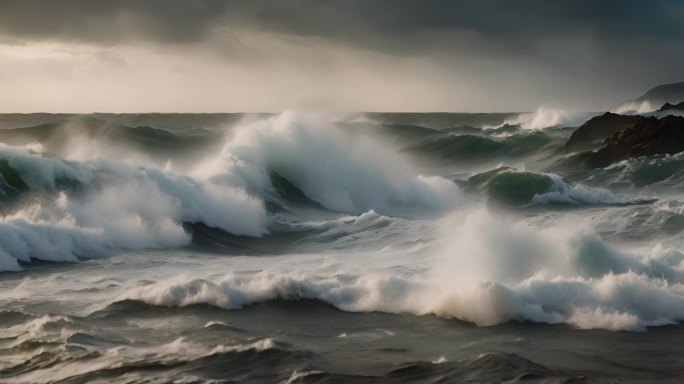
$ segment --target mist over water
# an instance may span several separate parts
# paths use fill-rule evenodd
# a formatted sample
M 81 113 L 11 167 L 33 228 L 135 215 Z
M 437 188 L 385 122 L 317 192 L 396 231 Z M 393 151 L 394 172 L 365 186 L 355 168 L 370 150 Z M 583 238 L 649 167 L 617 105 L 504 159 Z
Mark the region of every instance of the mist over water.
M 156 377 L 178 382 L 202 382 L 229 376 L 241 382 L 394 382 L 401 378 L 463 380 L 474 375 L 500 381 L 534 378 L 553 382 L 586 378 L 672 379 L 681 373 L 681 361 L 648 361 L 627 349 L 613 355 L 610 346 L 642 342 L 645 350 L 666 351 L 675 348 L 684 311 L 684 221 L 682 155 L 632 159 L 594 170 L 570 172 L 556 166 L 567 155 L 559 150 L 576 127 L 590 115 L 543 109 L 530 114 L 375 114 L 336 116 L 288 111 L 274 115 L 96 115 L 2 116 L 0 155 L 0 252 L 2 321 L 0 382 L 134 382 Z M 585 350 L 581 343 L 599 339 L 598 352 Z

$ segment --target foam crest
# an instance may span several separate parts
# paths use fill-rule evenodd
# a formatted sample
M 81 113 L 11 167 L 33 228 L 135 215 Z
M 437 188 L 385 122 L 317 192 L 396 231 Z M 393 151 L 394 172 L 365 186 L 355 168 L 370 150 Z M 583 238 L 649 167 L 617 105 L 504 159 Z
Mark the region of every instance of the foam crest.
M 194 278 L 190 274 L 131 289 L 120 296 L 119 300 L 131 299 L 143 301 L 154 305 L 173 306 L 185 306 L 197 304 L 208 304 L 227 309 L 238 309 L 250 304 L 279 299 L 287 300 L 306 299 L 315 299 L 324 301 L 345 310 L 358 312 L 362 311 L 411 312 L 411 303 L 418 302 L 410 299 L 417 293 L 413 282 L 403 278 L 386 275 L 359 276 L 354 278 L 335 276 L 329 277 L 313 276 L 301 271 L 265 271 L 248 275 L 230 274 L 208 278 Z
M 628 201 L 605 189 L 589 187 L 579 183 L 568 182 L 558 175 L 553 173 L 536 173 L 510 169 L 496 170 L 476 175 L 470 178 L 475 186 L 479 182 L 481 186 L 485 186 L 489 197 L 497 201 L 513 205 L 546 204 L 611 204 L 627 203 Z
M 372 209 L 382 214 L 399 214 L 405 206 L 414 206 L 441 209 L 453 206 L 458 200 L 460 193 L 454 183 L 441 177 L 420 175 L 396 152 L 368 138 L 357 137 L 341 131 L 325 120 L 288 111 L 272 118 L 256 121 L 237 129 L 233 137 L 228 141 L 219 157 L 210 159 L 200 166 L 194 174 L 230 185 L 249 185 L 253 190 L 264 191 L 270 187 L 269 172 L 275 172 L 290 181 L 308 197 L 327 208 L 338 211 L 358 214 Z
M 28 187 L 48 194 L 38 202 L 26 204 L 0 220 L 0 270 L 13 271 L 21 270 L 20 262 L 29 262 L 34 259 L 58 262 L 72 262 L 82 258 L 92 258 L 108 256 L 119 250 L 174 248 L 189 244 L 191 236 L 181 227 L 184 222 L 201 223 L 238 235 L 259 236 L 266 233 L 266 214 L 262 201 L 251 196 L 242 188 L 219 185 L 151 168 L 134 168 L 102 160 L 79 163 L 68 163 L 23 149 L 3 147 L 0 152 L 9 166 Z M 60 187 L 58 182 L 81 184 L 82 188 L 73 193 Z
M 525 129 L 535 130 L 566 125 L 575 125 L 579 122 L 578 117 L 568 112 L 563 110 L 540 107 L 533 113 L 529 113 L 521 114 L 516 118 L 512 120 L 508 120 L 503 124 L 514 125 L 519 125 Z
M 363 226 L 381 219 L 384 216 L 378 215 L 374 210 L 370 210 L 367 212 L 363 213 L 357 217 L 354 221 L 355 226 L 356 225 Z
M 395 268 L 358 271 L 330 275 L 308 267 L 286 268 L 270 268 L 264 271 L 200 277 L 189 274 L 127 289 L 117 300 L 134 299 L 156 305 L 173 306 L 208 304 L 227 309 L 238 309 L 250 304 L 273 300 L 317 299 L 345 311 L 364 312 L 376 311 L 419 315 L 434 314 L 448 318 L 457 318 L 486 327 L 513 320 L 569 324 L 579 328 L 640 331 L 647 327 L 676 323 L 684 319 L 684 256 L 679 250 L 657 247 L 649 254 L 632 254 L 611 247 L 586 228 L 569 224 L 564 227 L 544 229 L 533 228 L 527 223 L 508 219 L 481 209 L 457 213 L 443 222 L 442 244 L 432 261 L 433 267 L 425 272 L 402 273 Z
M 532 203 L 537 204 L 561 203 L 578 204 L 614 204 L 623 203 L 625 199 L 622 199 L 606 189 L 598 188 L 593 188 L 580 184 L 567 184 L 559 175 L 548 173 L 544 175 L 549 177 L 553 183 L 551 187 L 544 193 L 534 195 L 532 199 Z
M 88 183 L 92 180 L 93 176 L 92 172 L 88 169 L 75 167 L 61 160 L 47 157 L 42 154 L 42 147 L 38 144 L 29 145 L 25 147 L 14 147 L 3 144 L 0 144 L 0 161 L 5 161 L 11 168 L 15 170 L 24 183 L 31 188 L 36 189 L 44 188 L 47 189 L 56 189 L 56 180 L 63 179 L 67 179 L 76 181 L 80 183 Z
M 443 295 L 434 299 L 435 312 L 443 316 L 460 318 L 482 325 L 492 325 L 511 320 L 522 320 L 552 323 L 569 323 L 581 328 L 601 328 L 615 330 L 642 330 L 648 326 L 668 324 L 681 320 L 684 313 L 684 287 L 681 273 L 682 265 L 676 250 L 654 250 L 651 255 L 633 254 L 615 249 L 604 242 L 588 228 L 571 224 L 554 228 L 535 229 L 523 222 L 510 221 L 483 210 L 478 210 L 453 217 L 444 223 L 444 231 L 450 231 L 441 254 L 435 262 L 437 266 L 431 280 L 436 283 Z

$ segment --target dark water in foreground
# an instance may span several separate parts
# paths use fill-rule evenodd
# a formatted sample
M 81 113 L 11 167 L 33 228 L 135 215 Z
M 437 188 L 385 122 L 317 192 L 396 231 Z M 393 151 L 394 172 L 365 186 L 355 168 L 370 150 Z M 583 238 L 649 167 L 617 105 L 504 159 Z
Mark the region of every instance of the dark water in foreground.
M 81 309 L 85 303 L 57 302 L 42 303 L 28 299 L 22 310 L 4 310 L 0 318 L 4 326 L 2 357 L 12 365 L 2 371 L 3 382 L 288 382 L 308 383 L 349 382 L 369 383 L 400 382 L 583 382 L 676 381 L 684 375 L 684 356 L 680 352 L 684 337 L 679 326 L 655 327 L 646 332 L 614 332 L 602 330 L 578 330 L 568 326 L 515 322 L 488 327 L 479 327 L 462 321 L 434 316 L 412 316 L 376 312 L 351 314 L 316 300 L 276 300 L 247 306 L 239 310 L 226 310 L 203 304 L 180 307 L 161 307 L 130 300 L 119 301 L 109 305 L 90 303 L 86 306 L 103 307 L 83 315 Z M 128 267 L 106 266 L 99 260 L 75 266 L 40 265 L 23 277 L 10 276 L 2 288 L 31 278 L 39 285 L 54 274 L 65 275 L 63 284 L 75 276 L 89 275 L 104 267 L 112 275 L 127 271 Z M 98 294 L 99 287 L 87 292 L 70 292 L 72 298 Z M 137 255 L 157 264 L 166 255 Z M 123 256 L 120 264 L 140 264 Z M 64 307 L 75 308 L 74 314 L 67 315 Z M 29 355 L 31 359 L 20 361 L 18 357 Z M 115 283 L 109 282 L 110 289 L 116 290 Z

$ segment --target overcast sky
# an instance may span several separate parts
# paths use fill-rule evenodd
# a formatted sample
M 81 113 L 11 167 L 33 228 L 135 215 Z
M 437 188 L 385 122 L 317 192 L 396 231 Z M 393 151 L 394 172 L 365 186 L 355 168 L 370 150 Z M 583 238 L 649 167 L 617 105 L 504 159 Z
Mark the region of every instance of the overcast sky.
M 517 0 L 374 0 L 243 0 L 0 0 L 0 112 L 197 112 L 278 111 L 289 108 L 359 111 L 529 111 L 541 106 L 571 110 L 604 110 L 643 93 L 656 84 L 684 81 L 684 1 L 680 0 L 541 0 L 537 1 Z

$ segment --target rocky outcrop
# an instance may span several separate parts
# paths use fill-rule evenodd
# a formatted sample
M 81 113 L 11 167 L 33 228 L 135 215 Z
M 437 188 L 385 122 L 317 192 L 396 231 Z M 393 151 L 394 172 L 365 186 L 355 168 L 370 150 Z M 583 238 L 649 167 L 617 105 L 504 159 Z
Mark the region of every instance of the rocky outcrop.
M 572 151 L 580 149 L 585 149 L 592 144 L 599 144 L 623 128 L 630 124 L 635 123 L 646 118 L 639 116 L 623 115 L 606 112 L 605 114 L 594 117 L 586 122 L 575 131 L 563 148 L 566 151 Z
M 677 104 L 675 104 L 666 103 L 657 111 L 664 111 L 673 110 L 684 111 L 684 101 L 681 102 Z
M 684 151 L 684 117 L 672 116 L 667 116 L 660 119 L 653 117 L 644 118 L 638 122 L 629 124 L 616 132 L 604 142 L 604 146 L 595 152 L 586 152 L 574 157 L 573 162 L 582 164 L 589 167 L 603 167 L 615 162 L 630 158 L 662 154 L 674 154 Z

